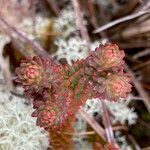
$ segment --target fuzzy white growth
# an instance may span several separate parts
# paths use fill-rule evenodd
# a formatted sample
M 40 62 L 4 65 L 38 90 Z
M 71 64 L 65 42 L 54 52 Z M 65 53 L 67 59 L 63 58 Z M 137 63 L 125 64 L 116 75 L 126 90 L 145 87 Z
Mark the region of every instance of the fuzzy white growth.
M 137 115 L 135 111 L 134 113 L 134 108 L 129 108 L 128 105 L 130 101 L 130 100 L 122 100 L 118 102 L 110 102 L 108 101 L 106 102 L 108 107 L 114 116 L 114 117 L 111 118 L 112 123 L 115 124 L 118 122 L 122 124 L 125 124 L 127 121 L 128 125 L 132 125 L 132 124 L 136 123 L 137 117 Z
M 36 126 L 35 120 L 36 119 L 31 117 L 31 112 L 33 111 L 31 105 L 29 105 L 25 104 L 27 100 L 22 98 L 17 97 L 13 95 L 9 92 L 6 92 L 0 91 L 0 140 L 0 150 L 46 150 L 48 147 L 49 143 L 48 138 L 48 134 L 42 129 Z
M 55 27 L 56 31 L 59 31 L 62 35 L 65 39 L 66 38 L 70 36 L 70 35 L 78 30 L 78 26 L 77 28 L 75 20 L 75 15 L 73 10 L 70 6 L 69 8 L 67 8 L 63 10 L 62 9 L 61 15 L 60 17 L 56 19 L 54 23 L 55 23 Z
M 56 56 L 58 60 L 62 58 L 65 58 L 69 64 L 71 64 L 77 60 L 78 59 L 85 58 L 87 55 L 87 50 L 86 46 L 85 41 L 84 41 L 79 37 L 73 37 L 69 38 L 66 42 L 64 39 L 57 39 L 55 42 L 55 43 L 58 47 L 58 48 L 57 52 L 52 56 Z
M 134 108 L 129 108 L 128 105 L 130 101 L 130 99 L 126 100 L 121 100 L 117 102 L 106 101 L 105 99 L 105 101 L 108 108 L 112 114 L 110 117 L 111 119 L 112 124 L 120 123 L 121 124 L 126 124 L 127 121 L 128 125 L 131 125 L 135 123 L 136 123 L 137 117 L 137 115 L 135 111 L 134 113 Z M 100 101 L 102 100 L 96 99 L 89 99 L 89 101 L 88 99 L 84 108 L 87 112 L 92 114 L 96 113 L 100 115 L 101 117 L 102 113 L 102 107 Z
M 76 26 L 75 19 L 74 11 L 70 8 L 69 8 L 62 11 L 62 16 L 60 17 L 55 20 L 55 25 L 56 31 L 59 31 L 61 35 L 59 37 L 58 36 L 54 42 L 57 47 L 58 47 L 57 52 L 52 55 L 58 59 L 65 58 L 70 65 L 78 59 L 84 58 L 87 56 L 88 50 L 86 46 L 86 42 L 81 39 L 78 34 L 78 27 Z M 75 34 L 76 32 L 76 36 Z
M 62 14 L 59 18 L 55 19 L 54 23 L 55 29 L 56 31 L 60 32 L 60 36 L 57 37 L 54 42 L 57 47 L 57 52 L 54 54 L 52 56 L 57 58 L 58 60 L 62 58 L 65 58 L 69 64 L 71 64 L 77 60 L 79 59 L 86 58 L 88 54 L 88 49 L 86 45 L 86 42 L 82 39 L 81 38 L 78 33 L 79 29 L 76 25 L 76 20 L 74 12 L 72 8 L 70 7 L 65 9 L 60 13 Z M 98 47 L 100 43 L 106 43 L 106 39 L 104 39 L 99 42 L 100 41 L 95 41 L 91 46 L 91 50 L 93 50 L 94 51 L 96 47 Z M 84 20 L 84 24 L 86 24 L 86 20 Z

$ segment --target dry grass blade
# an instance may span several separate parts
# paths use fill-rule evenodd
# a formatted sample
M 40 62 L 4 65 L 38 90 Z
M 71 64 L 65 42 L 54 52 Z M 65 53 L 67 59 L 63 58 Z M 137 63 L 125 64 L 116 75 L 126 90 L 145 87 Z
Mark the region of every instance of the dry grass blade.
M 83 110 L 81 110 L 83 109 L 79 110 L 79 112 L 81 115 L 90 125 L 101 138 L 105 141 L 106 141 L 106 137 L 103 135 L 105 135 L 105 131 L 104 130 L 95 120 L 92 116 L 88 114 Z
M 114 137 L 113 131 L 110 121 L 110 119 L 107 108 L 104 102 L 102 100 L 101 104 L 102 103 L 103 114 L 102 115 L 103 123 L 105 127 L 106 134 L 108 142 L 113 143 L 115 142 Z
M 150 49 L 148 49 L 150 48 L 146 49 L 141 52 L 142 51 L 135 53 L 137 54 L 133 55 L 133 59 L 137 59 L 141 57 L 143 57 L 149 55 L 150 55 Z
M 110 28 L 114 26 L 123 22 L 124 22 L 134 19 L 143 15 L 146 14 L 150 13 L 150 12 L 149 8 L 148 10 L 142 10 L 136 13 L 123 17 L 114 21 L 110 22 L 109 23 L 105 25 L 100 27 L 93 31 L 93 33 L 98 33 Z

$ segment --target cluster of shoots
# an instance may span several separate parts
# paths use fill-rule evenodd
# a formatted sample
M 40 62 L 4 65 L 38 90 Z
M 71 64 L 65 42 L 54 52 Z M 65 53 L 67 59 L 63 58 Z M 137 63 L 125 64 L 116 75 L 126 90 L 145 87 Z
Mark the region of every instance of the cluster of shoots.
M 128 74 L 124 72 L 124 63 L 123 59 L 125 55 L 123 50 L 120 50 L 116 44 L 106 43 L 105 45 L 101 45 L 89 54 L 89 56 L 85 59 L 78 60 L 71 65 L 67 64 L 63 65 L 54 63 L 53 61 L 49 59 L 44 57 L 34 56 L 33 58 L 29 57 L 21 61 L 20 67 L 16 68 L 16 72 L 17 76 L 16 81 L 22 85 L 25 90 L 25 94 L 31 98 L 33 103 L 33 107 L 35 110 L 32 114 L 33 117 L 37 117 L 36 125 L 42 127 L 46 130 L 51 132 L 61 130 L 67 126 L 69 122 L 74 116 L 80 107 L 84 105 L 87 99 L 94 98 L 106 99 L 112 101 L 116 101 L 121 98 L 125 98 L 131 90 L 130 78 Z

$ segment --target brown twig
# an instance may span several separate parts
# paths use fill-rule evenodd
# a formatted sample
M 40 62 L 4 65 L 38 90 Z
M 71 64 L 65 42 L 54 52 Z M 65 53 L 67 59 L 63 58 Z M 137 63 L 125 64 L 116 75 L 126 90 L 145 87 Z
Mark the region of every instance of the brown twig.
M 134 19 L 143 15 L 146 14 L 150 13 L 150 12 L 149 8 L 148 10 L 142 10 L 136 13 L 123 17 L 114 21 L 110 22 L 109 23 L 105 25 L 100 27 L 93 31 L 93 33 L 98 33 L 110 28 L 114 26 L 123 22 L 124 22 Z
M 83 109 L 79 110 L 79 112 L 84 119 L 88 122 L 98 135 L 105 141 L 106 141 L 105 132 L 103 128 L 98 124 L 92 116 L 88 114 L 83 110 L 81 110 Z
M 87 30 L 84 24 L 83 17 L 82 19 L 82 14 L 79 2 L 78 0 L 72 0 L 75 13 L 76 17 L 77 24 L 79 27 L 81 34 L 82 38 L 86 41 L 86 44 L 89 50 L 90 50 L 91 46 L 90 38 L 88 34 Z

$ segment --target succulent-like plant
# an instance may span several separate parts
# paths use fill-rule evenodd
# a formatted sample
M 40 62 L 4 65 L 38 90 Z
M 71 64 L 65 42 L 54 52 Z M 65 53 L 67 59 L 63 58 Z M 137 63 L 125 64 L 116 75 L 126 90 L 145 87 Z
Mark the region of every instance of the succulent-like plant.
M 58 71 L 59 73 L 60 66 L 58 65 L 59 66 L 54 65 L 54 63 L 50 60 L 47 58 L 41 58 L 37 56 L 36 56 L 32 58 L 31 57 L 27 57 L 26 59 L 21 61 L 20 67 L 16 68 L 16 72 L 17 76 L 16 81 L 22 84 L 25 89 L 26 90 L 31 92 L 34 91 L 39 91 L 45 88 L 50 88 L 51 84 L 51 82 L 56 81 L 58 77 L 57 74 Z M 55 75 L 54 73 L 55 71 Z
M 21 62 L 21 66 L 16 69 L 17 78 L 16 81 L 22 84 L 25 89 L 27 95 L 34 99 L 33 102 L 33 106 L 36 110 L 33 112 L 32 116 L 37 117 L 37 125 L 43 127 L 47 130 L 52 132 L 64 129 L 68 125 L 70 118 L 74 118 L 74 115 L 80 107 L 85 103 L 87 99 L 92 98 L 106 98 L 110 100 L 116 100 L 122 97 L 126 97 L 127 93 L 131 91 L 130 79 L 128 74 L 123 72 L 124 66 L 124 60 L 123 62 L 124 53 L 116 44 L 106 43 L 108 44 L 98 46 L 95 51 L 92 51 L 90 55 L 86 59 L 78 60 L 71 67 L 69 64 L 63 65 L 56 65 L 50 60 L 46 58 L 36 56 L 32 58 L 27 58 Z

